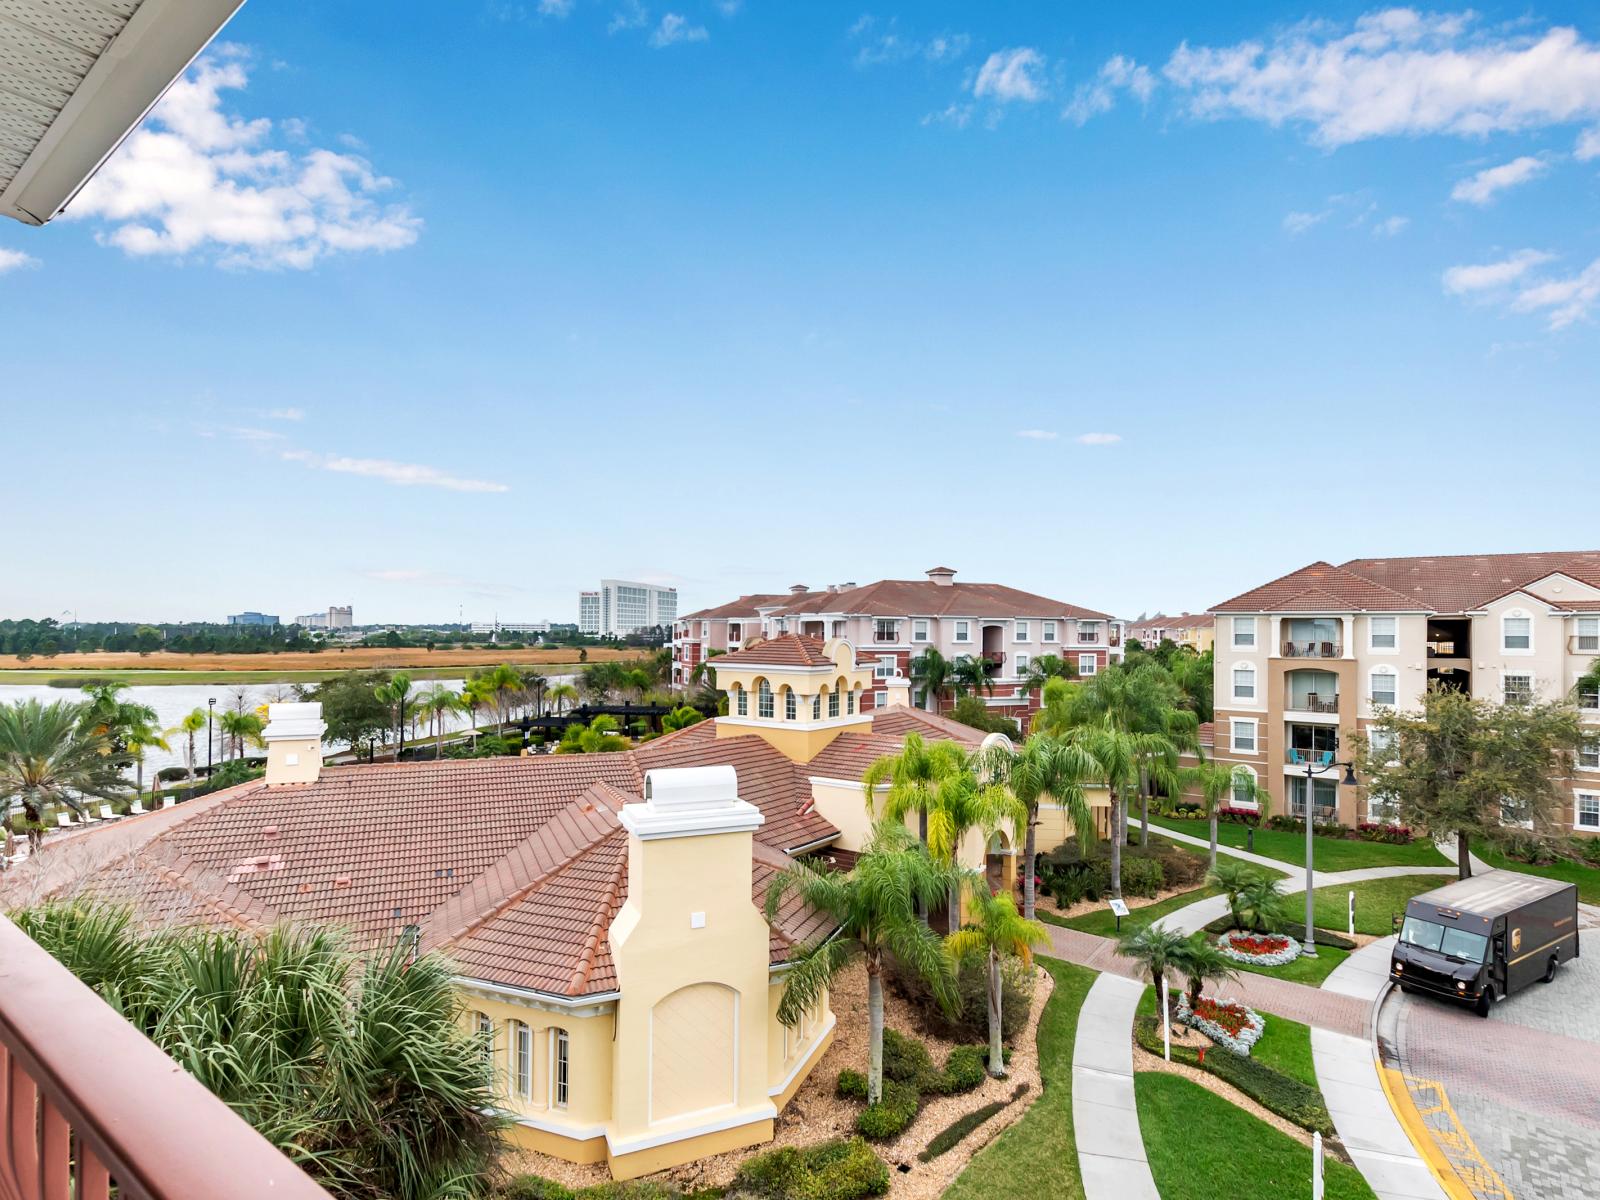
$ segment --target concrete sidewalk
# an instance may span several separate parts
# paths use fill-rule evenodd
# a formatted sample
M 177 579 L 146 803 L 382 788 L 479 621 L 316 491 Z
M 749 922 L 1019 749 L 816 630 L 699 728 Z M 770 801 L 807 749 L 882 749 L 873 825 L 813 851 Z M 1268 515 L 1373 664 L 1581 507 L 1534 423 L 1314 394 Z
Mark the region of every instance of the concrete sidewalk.
M 1131 1029 L 1143 988 L 1137 981 L 1102 973 L 1088 992 L 1079 1014 L 1073 1058 L 1072 1085 L 1073 1120 L 1085 1200 L 1160 1200 L 1148 1163 L 1137 1113 L 1134 1087 Z

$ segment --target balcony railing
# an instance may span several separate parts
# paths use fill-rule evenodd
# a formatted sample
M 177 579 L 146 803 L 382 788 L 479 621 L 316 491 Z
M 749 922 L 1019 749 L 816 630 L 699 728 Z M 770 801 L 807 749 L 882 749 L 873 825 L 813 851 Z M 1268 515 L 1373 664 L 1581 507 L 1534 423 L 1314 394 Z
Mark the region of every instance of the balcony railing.
M 1291 658 L 1339 658 L 1342 654 L 1341 643 L 1333 641 L 1286 640 L 1282 646 L 1282 657 Z
M 329 1200 L 321 1187 L 12 923 L 0 915 L 0 1169 L 0 1197 L 39 1200 L 159 1200 L 181 1197 L 227 1197 L 231 1200 Z
M 1436 640 L 1427 642 L 1427 656 L 1431 658 L 1470 658 L 1470 649 L 1466 644 L 1448 640 L 1441 641 Z
M 979 656 L 991 673 L 998 671 L 1004 664 L 1006 660 L 1005 652 L 993 651 L 984 651 Z
M 1316 693 L 1307 693 L 1297 699 L 1292 693 L 1286 696 L 1285 705 L 1287 711 L 1335 714 L 1339 711 L 1339 696 L 1335 694 L 1326 697 Z
M 1290 747 L 1285 752 L 1285 762 L 1290 765 L 1303 767 L 1309 764 L 1315 767 L 1332 766 L 1337 752 L 1332 749 L 1313 749 Z

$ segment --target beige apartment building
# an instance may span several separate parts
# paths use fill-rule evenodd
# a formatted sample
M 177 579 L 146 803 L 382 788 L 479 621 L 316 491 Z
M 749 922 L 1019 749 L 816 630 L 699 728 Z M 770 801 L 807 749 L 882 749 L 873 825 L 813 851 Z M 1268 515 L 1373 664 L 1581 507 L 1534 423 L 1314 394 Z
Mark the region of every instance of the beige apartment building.
M 1302 815 L 1306 804 L 1306 765 L 1349 759 L 1355 739 L 1383 709 L 1415 709 L 1429 687 L 1449 688 L 1498 703 L 1575 697 L 1594 735 L 1577 757 L 1572 778 L 1561 781 L 1571 800 L 1561 822 L 1573 832 L 1600 833 L 1600 694 L 1574 691 L 1600 655 L 1600 551 L 1583 552 L 1365 559 L 1335 565 L 1319 561 L 1212 607 L 1215 633 L 1215 757 L 1248 767 L 1271 794 L 1273 812 Z M 1328 768 L 1310 783 L 1315 815 L 1350 825 L 1387 816 L 1383 799 L 1342 783 L 1343 771 Z

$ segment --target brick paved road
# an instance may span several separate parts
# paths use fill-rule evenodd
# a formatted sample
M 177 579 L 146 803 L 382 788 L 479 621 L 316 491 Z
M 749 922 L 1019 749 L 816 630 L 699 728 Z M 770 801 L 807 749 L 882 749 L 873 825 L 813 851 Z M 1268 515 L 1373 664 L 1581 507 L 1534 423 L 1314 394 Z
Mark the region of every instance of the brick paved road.
M 1600 1200 L 1600 1038 L 1594 1038 L 1596 991 L 1600 986 L 1600 931 L 1582 935 L 1583 957 L 1564 966 L 1555 984 L 1537 985 L 1497 1006 L 1488 1020 L 1424 997 L 1395 995 L 1385 1009 L 1384 1029 L 1406 1074 L 1442 1083 L 1461 1123 L 1517 1200 Z

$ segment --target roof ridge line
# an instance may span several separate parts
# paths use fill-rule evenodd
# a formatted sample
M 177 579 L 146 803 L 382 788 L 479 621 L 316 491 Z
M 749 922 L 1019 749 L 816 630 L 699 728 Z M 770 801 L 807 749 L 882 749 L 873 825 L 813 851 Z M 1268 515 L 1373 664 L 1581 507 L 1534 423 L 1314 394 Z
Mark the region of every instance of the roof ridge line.
M 621 888 L 620 882 L 628 866 L 628 856 L 621 855 L 597 909 L 596 917 L 579 958 L 578 966 L 570 978 L 567 995 L 580 995 L 592 975 L 602 938 L 607 936 Z

